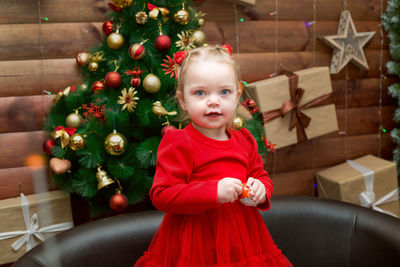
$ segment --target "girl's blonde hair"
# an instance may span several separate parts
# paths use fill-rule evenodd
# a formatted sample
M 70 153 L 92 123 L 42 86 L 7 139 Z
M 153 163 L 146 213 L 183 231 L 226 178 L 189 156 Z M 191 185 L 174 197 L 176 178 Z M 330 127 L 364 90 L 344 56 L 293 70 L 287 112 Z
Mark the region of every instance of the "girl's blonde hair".
M 219 45 L 215 46 L 206 46 L 193 49 L 188 52 L 185 59 L 182 63 L 178 70 L 177 80 L 176 97 L 177 102 L 178 100 L 178 95 L 182 95 L 180 96 L 183 97 L 184 84 L 184 78 L 187 71 L 192 62 L 197 62 L 203 60 L 210 61 L 227 64 L 232 67 L 235 76 L 236 84 L 236 88 L 237 92 L 242 93 L 241 90 L 239 79 L 237 63 L 236 62 L 227 50 Z M 178 106 L 180 110 L 178 118 L 179 121 L 188 121 L 189 119 L 187 113 L 183 110 L 181 106 L 178 101 Z M 229 122 L 229 127 L 231 124 Z

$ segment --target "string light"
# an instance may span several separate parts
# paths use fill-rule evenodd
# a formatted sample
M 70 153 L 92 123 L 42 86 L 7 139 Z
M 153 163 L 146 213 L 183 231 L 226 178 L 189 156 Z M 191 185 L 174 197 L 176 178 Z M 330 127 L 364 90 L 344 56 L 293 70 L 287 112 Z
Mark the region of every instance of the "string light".
M 270 12 L 269 15 L 272 16 L 277 15 L 278 12 L 276 11 L 272 12 Z
M 315 21 L 307 22 L 304 20 L 304 23 L 307 30 L 311 25 L 312 25 L 316 22 Z
M 242 18 L 240 18 L 240 21 L 243 22 L 245 20 Z
M 44 21 L 48 21 L 49 20 L 48 17 L 43 18 Z

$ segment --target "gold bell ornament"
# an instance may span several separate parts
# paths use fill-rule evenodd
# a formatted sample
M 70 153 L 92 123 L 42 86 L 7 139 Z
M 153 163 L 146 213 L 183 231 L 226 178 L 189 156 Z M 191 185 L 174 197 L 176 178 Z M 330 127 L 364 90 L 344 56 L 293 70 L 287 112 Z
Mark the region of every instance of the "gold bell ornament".
M 125 150 L 126 144 L 127 144 L 127 140 L 124 135 L 123 135 L 119 133 L 114 129 L 113 133 L 109 134 L 105 139 L 105 149 L 109 154 L 117 156 L 121 155 Z
M 83 118 L 79 113 L 79 108 L 74 110 L 74 113 L 69 114 L 66 118 L 65 122 L 68 127 L 78 128 L 79 127 L 82 125 L 84 119 Z
M 101 171 L 101 166 L 98 166 L 96 176 L 96 178 L 98 182 L 98 190 L 99 190 L 112 184 L 115 182 L 114 180 L 110 178 L 106 171 L 102 170 Z
M 76 133 L 71 136 L 69 140 L 69 145 L 72 150 L 76 151 L 81 149 L 84 148 L 85 144 L 85 140 L 84 136 L 81 135 Z

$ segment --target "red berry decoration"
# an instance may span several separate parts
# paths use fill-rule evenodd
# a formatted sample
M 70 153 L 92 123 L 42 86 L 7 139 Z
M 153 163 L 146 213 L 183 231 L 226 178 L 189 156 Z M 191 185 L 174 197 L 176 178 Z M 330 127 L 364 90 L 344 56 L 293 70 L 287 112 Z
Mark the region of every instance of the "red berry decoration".
M 55 144 L 55 142 L 53 140 L 49 139 L 43 144 L 43 149 L 46 154 L 51 155 L 52 155 L 52 153 L 51 149 Z
M 160 51 L 165 51 L 169 49 L 171 45 L 171 40 L 169 36 L 165 35 L 159 35 L 155 40 L 155 47 Z
M 112 22 L 109 20 L 105 21 L 103 24 L 103 28 L 102 26 L 103 32 L 107 35 L 108 35 L 114 31 L 114 28 Z
M 117 192 L 117 193 L 113 195 L 110 199 L 109 204 L 111 208 L 115 211 L 119 212 L 123 210 L 127 207 L 128 202 L 126 196 L 121 193 Z
M 121 85 L 122 81 L 121 75 L 117 72 L 108 72 L 106 76 L 105 75 L 105 80 L 107 87 L 116 88 L 117 88 Z
M 164 126 L 161 131 L 161 136 L 164 136 L 167 131 L 174 129 L 176 129 L 176 127 L 172 125 L 166 125 L 168 126 Z
M 92 90 L 95 94 L 102 90 L 104 90 L 105 86 L 103 82 L 101 81 L 95 81 L 92 85 Z
M 130 85 L 133 87 L 138 87 L 140 85 L 141 81 L 140 77 L 132 77 L 130 81 Z
M 142 44 L 134 43 L 136 44 L 132 44 L 129 48 L 129 51 L 128 51 L 131 58 L 135 60 L 139 60 L 143 58 L 145 56 L 146 52 L 145 48 Z

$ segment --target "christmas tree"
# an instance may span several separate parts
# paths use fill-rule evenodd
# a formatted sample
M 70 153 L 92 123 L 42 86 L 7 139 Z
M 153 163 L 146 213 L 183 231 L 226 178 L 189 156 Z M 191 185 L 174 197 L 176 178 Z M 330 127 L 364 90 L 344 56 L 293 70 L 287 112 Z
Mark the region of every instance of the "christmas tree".
M 400 0 L 392 0 L 387 2 L 387 8 L 386 12 L 382 15 L 382 19 L 383 25 L 388 34 L 390 42 L 389 49 L 390 47 L 390 53 L 393 60 L 386 63 L 386 65 L 389 73 L 400 77 L 400 9 Z M 394 160 L 397 165 L 398 175 L 400 178 L 400 129 L 396 128 L 391 131 L 391 136 L 397 146 L 393 152 Z M 396 83 L 389 86 L 388 89 L 389 92 L 393 97 L 398 99 L 398 104 L 400 104 L 400 83 Z M 394 115 L 394 121 L 400 124 L 400 108 L 397 108 Z
M 104 42 L 87 52 L 78 53 L 76 59 L 85 74 L 85 82 L 62 90 L 55 96 L 53 105 L 44 127 L 50 135 L 43 148 L 49 155 L 53 181 L 66 191 L 80 194 L 90 203 L 92 215 L 107 212 L 111 208 L 117 211 L 124 209 L 128 203 L 137 203 L 147 196 L 155 170 L 157 148 L 164 132 L 172 128 L 183 128 L 186 124 L 177 120 L 177 104 L 174 99 L 176 82 L 176 71 L 185 56 L 185 52 L 199 46 L 207 45 L 205 34 L 199 29 L 204 23 L 204 14 L 191 7 L 191 1 L 150 1 L 114 0 L 110 5 L 112 11 L 108 15 L 109 19 L 103 23 Z M 235 123 L 239 127 L 247 127 L 262 145 L 261 127 L 258 120 L 253 119 L 256 113 L 254 102 L 245 101 L 248 107 L 242 115 L 237 117 Z M 266 149 L 259 144 L 260 152 Z

